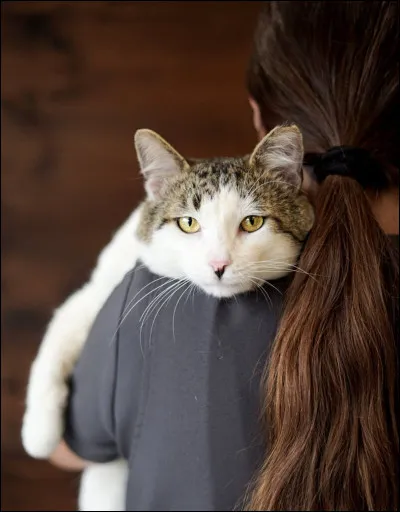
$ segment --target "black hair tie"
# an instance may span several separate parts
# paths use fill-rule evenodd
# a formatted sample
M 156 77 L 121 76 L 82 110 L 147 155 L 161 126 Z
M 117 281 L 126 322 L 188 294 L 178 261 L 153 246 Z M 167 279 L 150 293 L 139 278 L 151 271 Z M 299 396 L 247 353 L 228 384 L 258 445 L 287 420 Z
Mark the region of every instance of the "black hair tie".
M 313 170 L 318 183 L 323 182 L 326 177 L 332 175 L 336 175 L 354 179 L 364 188 L 382 189 L 387 186 L 387 179 L 379 163 L 371 157 L 370 152 L 364 149 L 347 146 L 337 146 L 330 149 L 325 153 L 319 154 L 309 153 L 305 155 L 304 164 L 313 166 Z

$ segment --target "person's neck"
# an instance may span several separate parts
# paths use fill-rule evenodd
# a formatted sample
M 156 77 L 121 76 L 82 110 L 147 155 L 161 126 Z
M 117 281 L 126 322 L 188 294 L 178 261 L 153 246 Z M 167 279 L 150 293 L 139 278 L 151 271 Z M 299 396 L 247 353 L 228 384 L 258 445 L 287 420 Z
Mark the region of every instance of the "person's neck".
M 374 215 L 384 232 L 389 235 L 399 235 L 399 192 L 398 188 L 392 188 L 378 193 L 372 194 L 367 194 Z

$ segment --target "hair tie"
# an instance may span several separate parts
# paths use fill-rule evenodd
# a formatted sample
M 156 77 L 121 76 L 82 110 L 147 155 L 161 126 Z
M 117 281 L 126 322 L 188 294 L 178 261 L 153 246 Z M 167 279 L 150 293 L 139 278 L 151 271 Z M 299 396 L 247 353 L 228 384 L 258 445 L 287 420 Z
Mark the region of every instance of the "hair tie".
M 309 153 L 305 155 L 304 164 L 313 166 L 313 170 L 318 183 L 323 182 L 326 177 L 332 175 L 336 175 L 351 178 L 355 180 L 365 188 L 381 189 L 387 186 L 387 180 L 385 174 L 376 160 L 372 158 L 369 152 L 365 149 L 348 146 L 336 146 L 321 154 L 317 154 Z

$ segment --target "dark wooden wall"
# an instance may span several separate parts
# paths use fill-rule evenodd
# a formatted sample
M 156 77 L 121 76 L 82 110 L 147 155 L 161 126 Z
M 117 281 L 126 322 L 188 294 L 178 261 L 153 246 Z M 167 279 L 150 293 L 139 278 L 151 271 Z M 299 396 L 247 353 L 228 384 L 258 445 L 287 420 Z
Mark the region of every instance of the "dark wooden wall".
M 47 463 L 29 459 L 24 453 L 19 438 L 28 370 L 53 309 L 86 279 L 99 251 L 142 196 L 142 184 L 138 174 L 133 147 L 133 134 L 140 126 L 157 130 L 186 156 L 240 155 L 251 150 L 255 140 L 245 86 L 245 72 L 258 5 L 254 2 L 113 2 L 2 2 L 1 122 L 2 306 L 1 416 L 2 433 L 2 510 L 74 510 L 78 475 L 58 471 Z

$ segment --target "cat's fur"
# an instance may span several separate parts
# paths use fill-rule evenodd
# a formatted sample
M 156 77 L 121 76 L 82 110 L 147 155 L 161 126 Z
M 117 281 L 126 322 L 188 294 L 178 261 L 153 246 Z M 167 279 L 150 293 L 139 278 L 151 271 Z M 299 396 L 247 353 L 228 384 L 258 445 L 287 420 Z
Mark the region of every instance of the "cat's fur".
M 47 329 L 30 374 L 22 433 L 23 445 L 30 455 L 37 458 L 47 458 L 57 446 L 63 435 L 63 414 L 68 395 L 67 380 L 79 356 L 95 317 L 112 291 L 139 259 L 154 273 L 168 277 L 188 280 L 207 293 L 219 297 L 227 297 L 250 290 L 261 283 L 281 277 L 288 273 L 296 262 L 303 243 L 313 223 L 313 210 L 305 195 L 301 192 L 303 151 L 301 134 L 296 126 L 275 127 L 256 147 L 251 156 L 192 161 L 186 160 L 158 135 L 148 130 L 139 130 L 135 137 L 136 150 L 148 197 L 131 215 L 100 255 L 97 265 L 88 283 L 69 297 L 55 313 Z M 105 464 L 94 464 L 84 471 L 81 483 L 79 506 L 81 510 L 123 510 L 127 469 L 125 462 L 121 460 Z M 249 214 L 265 217 L 265 223 L 258 231 L 247 233 L 240 230 L 240 222 Z M 187 234 L 179 229 L 176 219 L 183 216 L 196 218 L 201 228 L 197 233 Z M 216 260 L 230 261 L 221 280 L 216 276 L 210 262 Z

